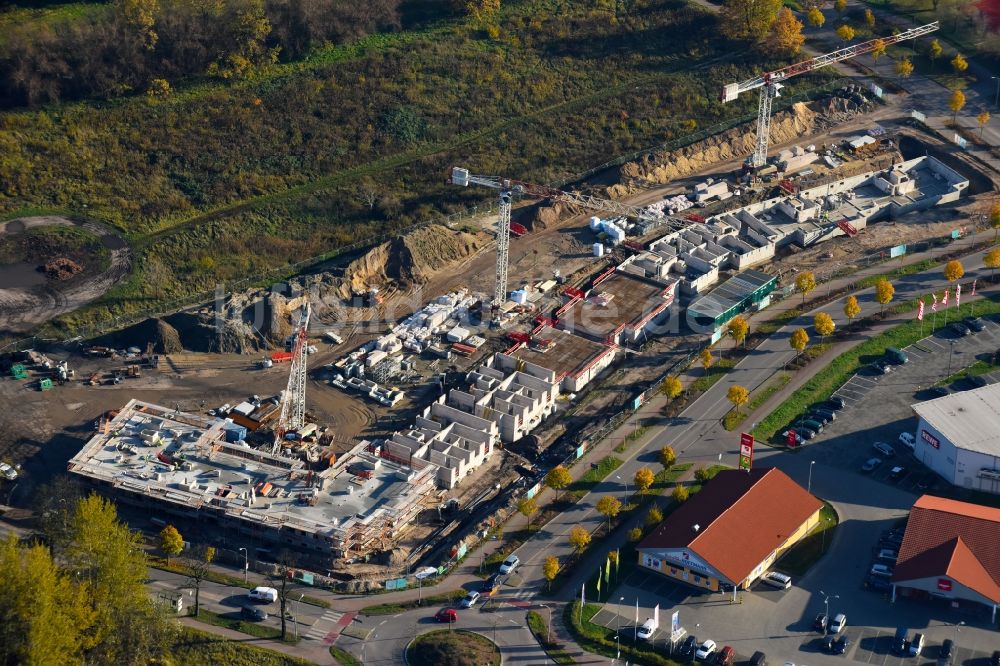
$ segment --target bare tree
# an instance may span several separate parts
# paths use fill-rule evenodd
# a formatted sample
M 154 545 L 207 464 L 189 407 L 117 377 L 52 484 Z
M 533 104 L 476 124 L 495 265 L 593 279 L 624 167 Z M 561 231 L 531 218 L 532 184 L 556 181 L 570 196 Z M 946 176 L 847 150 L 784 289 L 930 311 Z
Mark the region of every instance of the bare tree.
M 200 612 L 200 587 L 202 583 L 207 577 L 210 571 L 211 563 L 214 559 L 216 552 L 215 548 L 210 546 L 200 545 L 194 551 L 192 557 L 187 558 L 186 562 L 189 573 L 189 583 L 194 587 L 195 597 L 195 609 L 194 614 L 197 618 Z
M 359 198 L 369 207 L 369 211 L 373 211 L 379 199 L 380 190 L 376 182 L 369 176 L 365 176 L 358 182 L 357 191 Z
M 292 565 L 292 554 L 284 550 L 278 553 L 276 571 L 272 576 L 278 595 L 279 608 L 281 620 L 281 639 L 285 641 L 287 634 L 287 609 L 292 592 L 296 589 L 293 579 L 294 569 Z

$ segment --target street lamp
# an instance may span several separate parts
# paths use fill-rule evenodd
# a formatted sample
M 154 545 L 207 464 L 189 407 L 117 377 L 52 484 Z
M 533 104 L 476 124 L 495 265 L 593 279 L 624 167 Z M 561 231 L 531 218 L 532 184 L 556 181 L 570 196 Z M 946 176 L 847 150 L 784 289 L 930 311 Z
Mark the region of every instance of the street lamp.
M 304 596 L 303 592 L 298 599 L 293 600 L 294 606 L 294 613 L 293 620 L 294 634 L 296 641 L 298 638 L 298 631 L 299 603 Z
M 816 461 L 810 461 L 808 478 L 807 491 L 811 495 L 811 481 L 812 477 L 813 467 Z
M 950 340 L 950 349 L 948 369 L 948 376 L 952 375 L 951 374 L 951 370 L 953 354 L 954 352 L 955 340 Z
M 839 595 L 828 595 L 820 589 L 820 594 L 824 596 L 825 615 L 829 624 L 829 601 L 831 598 L 835 599 L 839 599 Z
M 625 494 L 623 500 L 623 504 L 628 504 L 628 487 L 627 480 L 623 480 L 621 476 L 616 474 L 614 478 L 620 481 L 624 484 Z
M 548 605 L 544 604 L 539 604 L 540 607 L 546 608 L 548 617 L 547 629 L 546 640 L 546 644 L 551 643 L 550 637 L 551 633 L 552 609 Z
M 244 582 L 247 583 L 248 581 L 248 552 L 246 548 L 239 548 L 239 551 L 243 553 L 245 561 L 244 572 Z

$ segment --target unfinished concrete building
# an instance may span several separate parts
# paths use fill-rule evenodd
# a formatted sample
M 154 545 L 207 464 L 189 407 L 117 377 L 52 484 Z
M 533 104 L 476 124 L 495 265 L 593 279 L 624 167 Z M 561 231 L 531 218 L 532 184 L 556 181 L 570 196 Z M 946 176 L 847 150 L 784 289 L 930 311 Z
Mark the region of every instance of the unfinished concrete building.
M 637 272 L 625 270 L 612 269 L 595 280 L 587 293 L 570 293 L 569 301 L 556 311 L 560 328 L 593 340 L 611 345 L 621 345 L 639 343 L 655 333 L 666 311 L 675 299 L 677 281 L 647 278 Z
M 570 331 L 554 328 L 546 323 L 541 323 L 525 336 L 527 339 L 517 343 L 507 350 L 506 355 L 549 369 L 553 372 L 562 392 L 573 393 L 580 391 L 615 361 L 621 351 L 617 345 L 594 341 L 574 335 Z
M 353 557 L 389 547 L 409 528 L 419 510 L 436 505 L 434 469 L 416 469 L 387 460 L 360 445 L 330 468 L 320 472 L 306 470 L 303 461 L 225 441 L 225 421 L 196 414 L 185 413 L 133 399 L 69 461 L 69 471 L 90 481 L 119 501 L 142 507 L 152 516 L 177 522 L 192 521 L 224 530 L 238 540 L 261 549 L 286 548 L 308 551 L 325 561 L 338 557 Z

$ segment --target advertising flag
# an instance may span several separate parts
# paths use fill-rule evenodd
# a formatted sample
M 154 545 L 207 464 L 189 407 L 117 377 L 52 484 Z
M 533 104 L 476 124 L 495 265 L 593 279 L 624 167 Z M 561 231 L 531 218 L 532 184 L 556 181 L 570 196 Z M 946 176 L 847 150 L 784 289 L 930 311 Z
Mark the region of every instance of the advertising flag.
M 618 576 L 620 564 L 620 553 L 619 549 L 616 549 L 615 554 L 615 577 L 616 583 L 618 580 Z
M 956 285 L 955 296 L 955 301 L 956 307 L 960 307 L 961 287 L 960 283 L 959 285 Z
M 974 280 L 972 284 L 971 291 L 971 295 L 974 296 L 975 296 L 976 292 L 976 280 Z
M 597 601 L 600 602 L 601 592 L 601 583 L 602 573 L 599 567 L 596 587 L 597 593 Z
M 605 583 L 607 585 L 610 581 L 610 575 L 611 561 L 610 554 L 606 560 L 604 575 Z
M 937 299 L 936 294 L 932 293 L 932 303 L 931 308 L 933 312 L 937 311 L 938 300 Z
M 924 304 L 923 300 L 918 301 L 917 319 L 922 321 L 924 317 Z
M 584 581 L 581 585 L 581 607 L 585 606 L 585 583 Z
M 942 306 L 947 307 L 948 303 L 949 291 L 949 289 L 945 289 L 943 295 L 941 302 Z

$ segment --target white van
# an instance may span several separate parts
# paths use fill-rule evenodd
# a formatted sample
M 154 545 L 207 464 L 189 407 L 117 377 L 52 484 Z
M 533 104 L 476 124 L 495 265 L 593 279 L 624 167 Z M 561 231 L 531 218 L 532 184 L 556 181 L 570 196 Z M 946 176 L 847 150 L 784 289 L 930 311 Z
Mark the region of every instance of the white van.
M 249 596 L 250 599 L 256 602 L 267 603 L 271 603 L 276 601 L 278 597 L 278 593 L 275 588 L 260 586 L 262 587 L 257 587 L 250 591 Z
M 788 589 L 791 585 L 791 578 L 784 574 L 772 571 L 765 574 L 761 577 L 761 582 L 768 585 L 781 589 Z

